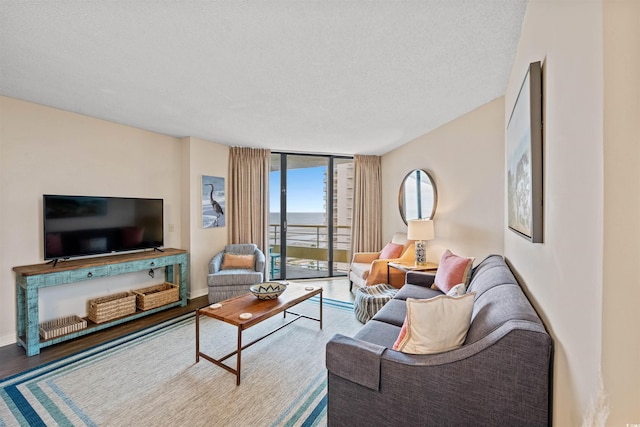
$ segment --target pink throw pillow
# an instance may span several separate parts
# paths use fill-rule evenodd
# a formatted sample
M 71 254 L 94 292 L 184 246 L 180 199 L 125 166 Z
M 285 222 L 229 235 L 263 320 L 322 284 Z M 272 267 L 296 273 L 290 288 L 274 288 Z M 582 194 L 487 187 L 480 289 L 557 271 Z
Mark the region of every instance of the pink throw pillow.
M 458 256 L 447 250 L 446 250 L 442 257 L 435 276 L 434 283 L 434 287 L 447 294 L 452 288 L 458 284 L 463 283 L 466 285 L 473 264 L 474 258 L 466 258 Z
M 404 245 L 389 242 L 383 249 L 380 254 L 379 259 L 394 259 L 399 257 L 402 253 Z
M 409 317 L 405 316 L 405 319 L 401 328 L 401 330 L 398 337 L 394 343 L 392 349 L 396 351 L 400 351 L 401 345 L 405 340 L 407 336 L 408 324 L 408 318 Z

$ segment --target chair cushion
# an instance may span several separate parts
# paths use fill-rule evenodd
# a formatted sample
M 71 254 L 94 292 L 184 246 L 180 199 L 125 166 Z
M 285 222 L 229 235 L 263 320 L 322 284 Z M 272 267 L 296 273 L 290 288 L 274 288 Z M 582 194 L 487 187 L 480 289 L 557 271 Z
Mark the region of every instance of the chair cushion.
M 253 269 L 255 265 L 255 255 L 245 255 L 241 254 L 225 253 L 223 257 L 223 261 L 221 267 L 222 270 L 235 269 Z
M 256 272 L 252 270 L 244 269 L 231 269 L 227 270 L 222 270 L 216 273 L 207 275 L 207 280 L 208 286 L 231 285 L 240 285 L 245 284 L 249 285 L 263 282 L 263 274 L 260 272 Z

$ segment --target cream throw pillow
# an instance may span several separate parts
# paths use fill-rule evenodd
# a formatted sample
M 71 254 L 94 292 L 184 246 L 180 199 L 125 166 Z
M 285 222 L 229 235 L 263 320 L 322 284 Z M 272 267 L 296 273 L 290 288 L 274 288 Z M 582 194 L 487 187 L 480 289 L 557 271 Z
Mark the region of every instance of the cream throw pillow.
M 223 261 L 220 269 L 253 269 L 255 265 L 255 255 L 246 255 L 229 253 L 225 253 L 223 257 Z
M 393 347 L 394 350 L 412 354 L 430 354 L 444 352 L 458 348 L 464 343 L 470 324 L 473 307 L 475 291 L 458 297 L 443 295 L 427 299 L 420 299 L 406 298 L 407 314 L 399 336 Z

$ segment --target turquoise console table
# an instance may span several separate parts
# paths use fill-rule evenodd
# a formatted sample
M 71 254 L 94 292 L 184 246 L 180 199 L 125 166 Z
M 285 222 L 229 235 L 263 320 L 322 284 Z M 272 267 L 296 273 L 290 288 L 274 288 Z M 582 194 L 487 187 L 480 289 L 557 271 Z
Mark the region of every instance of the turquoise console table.
M 185 306 L 187 302 L 187 252 L 183 250 L 167 248 L 163 252 L 151 251 L 83 259 L 60 262 L 55 265 L 43 264 L 13 267 L 16 277 L 17 333 L 17 344 L 25 348 L 27 356 L 39 354 L 41 348 L 84 335 L 175 306 Z M 165 267 L 165 280 L 179 285 L 179 300 L 156 308 L 144 311 L 137 310 L 136 313 L 104 323 L 96 324 L 88 320 L 88 327 L 84 329 L 48 340 L 41 340 L 39 334 L 39 315 L 38 296 L 40 288 L 55 286 L 146 270 Z

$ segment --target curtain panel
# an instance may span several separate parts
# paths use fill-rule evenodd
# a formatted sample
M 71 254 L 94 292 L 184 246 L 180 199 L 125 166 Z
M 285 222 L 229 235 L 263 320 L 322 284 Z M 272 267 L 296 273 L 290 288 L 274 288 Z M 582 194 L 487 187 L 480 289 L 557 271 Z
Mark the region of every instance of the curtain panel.
M 382 188 L 381 165 L 381 157 L 374 156 L 354 155 L 354 196 L 352 226 L 352 253 L 360 252 L 379 251 L 382 246 Z
M 228 213 L 230 218 L 228 230 L 229 243 L 233 244 L 244 243 L 255 243 L 264 253 L 268 253 L 268 189 L 270 150 L 241 147 L 231 147 L 229 155 L 229 196 Z

